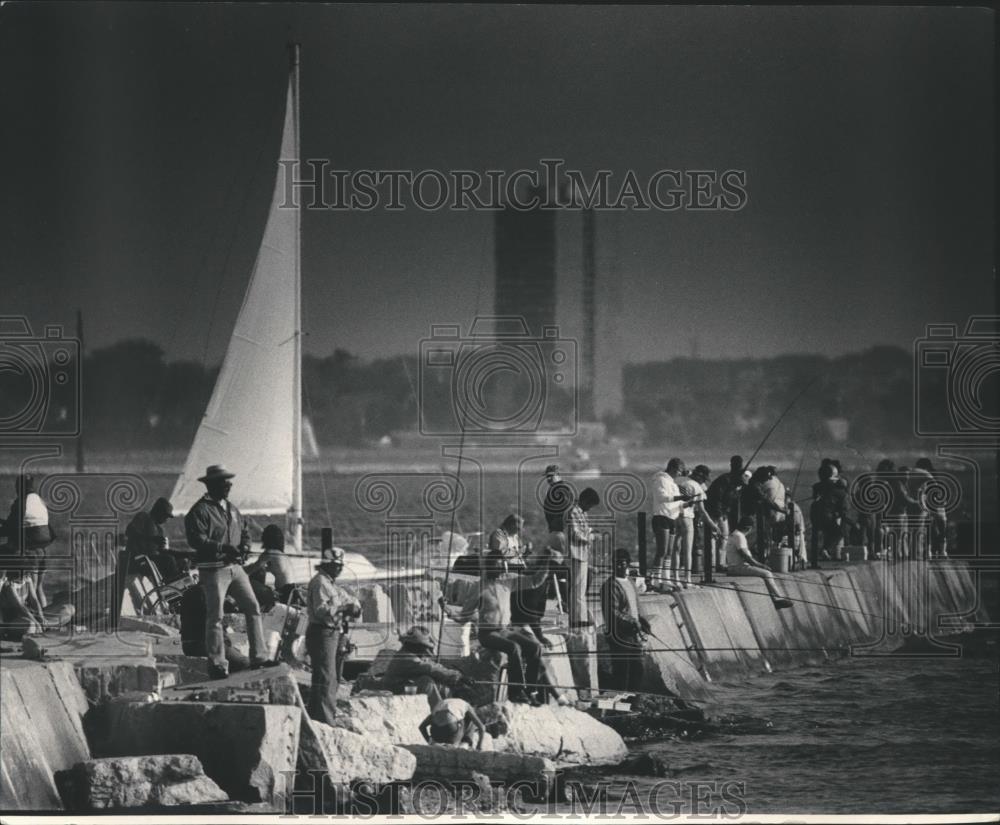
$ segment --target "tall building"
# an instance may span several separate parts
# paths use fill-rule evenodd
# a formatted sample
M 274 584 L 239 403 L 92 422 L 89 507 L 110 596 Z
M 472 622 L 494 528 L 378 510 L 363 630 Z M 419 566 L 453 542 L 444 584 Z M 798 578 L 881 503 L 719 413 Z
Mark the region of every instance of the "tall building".
M 553 326 L 556 322 L 556 210 L 535 209 L 523 211 L 505 209 L 495 212 L 495 314 L 499 316 L 523 316 L 532 336 L 541 336 L 543 326 Z

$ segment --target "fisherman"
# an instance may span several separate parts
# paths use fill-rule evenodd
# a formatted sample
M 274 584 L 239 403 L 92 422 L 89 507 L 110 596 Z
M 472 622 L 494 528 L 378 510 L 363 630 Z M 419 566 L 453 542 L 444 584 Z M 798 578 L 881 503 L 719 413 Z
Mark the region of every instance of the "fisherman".
M 746 534 L 754 528 L 755 517 L 745 514 L 727 540 L 726 547 L 727 574 L 731 576 L 744 577 L 757 577 L 763 579 L 775 607 L 779 609 L 787 608 L 792 606 L 792 602 L 781 596 L 776 587 L 773 574 L 767 567 L 754 559 L 750 552 Z
M 456 689 L 471 691 L 476 685 L 458 670 L 436 662 L 433 657 L 435 643 L 427 627 L 417 625 L 412 627 L 404 634 L 399 637 L 402 647 L 394 652 L 381 681 L 385 688 L 397 694 L 402 694 L 408 685 L 413 685 L 418 693 L 426 694 L 431 710 L 437 708 L 443 700 L 449 698 Z
M 460 610 L 451 609 L 443 597 L 439 598 L 439 604 L 447 617 L 458 623 L 467 623 L 478 613 L 478 641 L 483 648 L 504 652 L 508 659 L 509 698 L 513 702 L 537 705 L 541 703 L 531 693 L 539 684 L 539 671 L 542 646 L 532 633 L 511 626 L 511 596 L 515 589 L 536 587 L 547 579 L 547 569 L 515 579 L 513 586 L 503 580 L 505 569 L 503 557 L 499 553 L 490 552 L 485 559 L 483 579 L 480 587 L 472 590 Z
M 653 507 L 652 528 L 656 544 L 656 553 L 652 566 L 655 573 L 654 589 L 661 589 L 665 587 L 664 568 L 668 558 L 667 554 L 673 541 L 675 526 L 683 507 L 684 498 L 676 482 L 679 468 L 683 463 L 679 458 L 671 458 L 665 469 L 654 474 L 652 482 Z
M 567 512 L 566 521 L 566 532 L 569 549 L 569 584 L 568 619 L 570 628 L 587 626 L 593 623 L 587 607 L 587 592 L 589 577 L 590 556 L 595 535 L 589 524 L 587 513 L 600 502 L 599 494 L 592 488 L 587 487 L 581 492 L 577 501 Z
M 929 458 L 923 457 L 915 461 L 915 477 L 919 482 L 916 492 L 924 513 L 930 517 L 928 547 L 931 558 L 947 558 L 947 513 L 944 507 L 934 507 L 929 500 L 930 489 L 935 479 L 935 468 Z
M 307 605 L 308 625 L 305 642 L 312 672 L 308 709 L 309 717 L 332 725 L 336 714 L 336 705 L 339 682 L 337 661 L 340 638 L 346 618 L 358 618 L 361 614 L 360 601 L 334 582 L 344 568 L 344 551 L 339 547 L 323 548 L 320 565 L 308 586 Z
M 550 464 L 545 469 L 544 473 L 548 487 L 543 504 L 543 508 L 549 533 L 547 543 L 552 549 L 561 554 L 566 554 L 565 521 L 566 513 L 573 503 L 575 499 L 573 488 L 561 479 L 558 464 Z
M 473 731 L 478 735 L 475 750 L 482 750 L 486 731 L 485 725 L 468 702 L 459 698 L 448 698 L 440 701 L 420 724 L 419 729 L 426 742 L 456 746 L 467 744 L 472 747 Z
M 205 643 L 207 615 L 205 589 L 196 585 L 186 588 L 181 598 L 179 611 L 182 652 L 187 656 L 196 657 L 207 657 L 207 651 Z M 224 653 L 229 674 L 246 670 L 249 666 L 249 660 L 232 644 L 229 633 L 223 632 Z M 226 609 L 228 603 L 224 607 L 224 612 L 230 612 Z M 232 602 L 231 598 L 226 602 Z
M 6 542 L 0 550 L 0 554 L 16 555 L 31 561 L 32 567 L 29 575 L 33 575 L 33 588 L 35 596 L 43 608 L 48 605 L 41 585 L 46 568 L 46 557 L 45 548 L 54 541 L 55 536 L 49 523 L 49 514 L 44 501 L 36 491 L 35 480 L 31 474 L 23 473 L 15 479 L 15 495 L 6 520 L 0 522 L 0 538 L 6 538 Z
M 715 520 L 719 528 L 719 538 L 714 541 L 715 549 L 715 564 L 717 572 L 723 572 L 725 563 L 724 550 L 724 543 L 729 534 L 739 521 L 739 496 L 738 491 L 742 484 L 743 458 L 737 454 L 730 458 L 730 471 L 722 474 L 712 481 L 707 490 L 705 506 L 710 517 Z
M 650 632 L 650 626 L 647 620 L 638 613 L 638 594 L 635 583 L 628 574 L 631 558 L 627 549 L 617 548 L 614 554 L 614 572 L 602 586 L 601 593 L 602 605 L 614 683 L 622 690 L 639 690 L 643 679 L 643 647 L 646 634 Z
M 675 539 L 671 554 L 671 578 L 686 588 L 692 587 L 693 555 L 697 520 L 701 519 L 708 524 L 714 537 L 719 535 L 719 528 L 707 513 L 704 504 L 706 494 L 703 482 L 708 476 L 708 467 L 700 464 L 695 469 L 696 476 L 689 476 L 685 463 L 680 460 L 676 482 L 684 500 L 680 513 L 675 523 Z M 678 568 L 682 567 L 684 577 L 682 582 Z
M 523 566 L 523 548 L 521 538 L 521 533 L 525 520 L 515 512 L 506 517 L 499 527 L 492 532 L 488 539 L 488 550 L 500 552 L 504 557 L 509 565 L 513 565 Z
M 140 512 L 131 520 L 125 531 L 126 546 L 118 555 L 118 597 L 114 610 L 115 615 L 119 613 L 124 594 L 136 580 L 145 575 L 157 584 L 172 581 L 182 574 L 177 558 L 169 552 L 169 540 L 165 533 L 165 523 L 174 516 L 171 502 L 167 498 L 159 497 L 148 512 Z M 132 592 L 132 600 L 136 613 L 140 612 L 142 598 L 139 594 Z M 154 565 L 160 581 L 156 582 L 151 567 L 139 557 L 143 557 Z
M 513 591 L 511 597 L 511 625 L 516 629 L 532 633 L 545 649 L 553 646 L 552 640 L 544 634 L 541 623 L 547 608 L 549 583 L 554 575 L 553 567 L 563 564 L 563 555 L 548 545 L 526 556 L 524 574 L 531 576 L 531 583 Z M 539 681 L 541 686 L 538 691 L 540 699 L 544 700 L 547 693 L 551 694 L 560 705 L 568 704 L 569 700 L 554 683 L 543 656 L 540 662 Z
M 832 554 L 837 560 L 841 559 L 844 540 L 844 522 L 847 512 L 847 491 L 845 486 L 836 479 L 837 469 L 831 462 L 821 464 L 818 470 L 819 482 L 813 485 L 813 499 L 810 510 L 810 519 L 812 527 L 812 539 L 814 547 L 821 548 L 822 559 L 830 559 Z M 819 544 L 819 534 L 822 534 L 822 545 Z
M 200 584 L 205 591 L 207 616 L 205 646 L 209 661 L 209 678 L 224 678 L 229 675 L 224 646 L 223 621 L 224 601 L 228 592 L 245 616 L 250 652 L 250 667 L 260 667 L 268 664 L 263 634 L 260 608 L 249 579 L 241 564 L 249 548 L 249 537 L 238 510 L 228 499 L 235 475 L 222 465 L 211 465 L 199 480 L 206 485 L 207 493 L 194 504 L 185 516 L 185 528 L 188 544 L 196 553 Z

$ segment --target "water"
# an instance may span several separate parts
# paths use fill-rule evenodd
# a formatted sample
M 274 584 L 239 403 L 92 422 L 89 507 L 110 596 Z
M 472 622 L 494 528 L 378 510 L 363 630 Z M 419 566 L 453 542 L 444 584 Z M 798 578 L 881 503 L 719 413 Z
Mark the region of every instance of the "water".
M 744 734 L 709 734 L 700 739 L 679 737 L 630 746 L 633 753 L 649 752 L 663 759 L 684 781 L 744 782 L 747 813 L 897 813 L 967 813 L 1000 811 L 1000 682 L 996 660 L 976 659 L 845 658 L 821 666 L 722 685 L 717 714 L 753 717 Z M 614 778 L 620 789 L 631 779 L 642 795 L 662 779 L 622 776 Z

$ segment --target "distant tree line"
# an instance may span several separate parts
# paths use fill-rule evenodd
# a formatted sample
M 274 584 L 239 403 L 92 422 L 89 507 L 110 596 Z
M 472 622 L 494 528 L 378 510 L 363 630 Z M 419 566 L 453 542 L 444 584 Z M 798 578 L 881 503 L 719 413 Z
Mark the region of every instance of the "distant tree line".
M 634 443 L 702 446 L 721 442 L 744 441 L 765 433 L 797 393 L 808 386 L 780 426 L 783 443 L 824 443 L 837 439 L 837 427 L 846 427 L 850 443 L 886 448 L 913 442 L 913 373 L 911 352 L 891 347 L 877 347 L 858 353 L 832 358 L 808 355 L 789 355 L 766 359 L 701 360 L 686 358 L 625 366 L 622 373 L 624 410 L 605 419 L 609 432 Z M 188 361 L 168 362 L 159 346 L 146 340 L 128 340 L 87 354 L 83 368 L 83 422 L 88 444 L 128 449 L 184 447 L 190 444 L 214 386 L 218 368 Z M 320 444 L 361 446 L 392 433 L 418 430 L 419 368 L 415 355 L 367 361 L 340 348 L 328 357 L 305 356 L 303 365 L 304 407 Z M 454 419 L 453 391 L 446 375 L 425 384 L 422 396 L 426 421 L 444 423 Z M 558 417 L 570 413 L 573 396 L 561 390 L 550 393 L 546 401 L 546 415 Z M 271 381 L 261 392 L 279 392 Z

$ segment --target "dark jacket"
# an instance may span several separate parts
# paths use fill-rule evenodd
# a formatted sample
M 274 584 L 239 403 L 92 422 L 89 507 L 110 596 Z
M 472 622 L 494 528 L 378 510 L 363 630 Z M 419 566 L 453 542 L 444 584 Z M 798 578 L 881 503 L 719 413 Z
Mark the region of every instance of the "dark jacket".
M 454 687 L 463 679 L 462 672 L 435 662 L 431 655 L 415 653 L 402 649 L 395 652 L 382 678 L 385 689 L 400 693 L 408 681 L 414 681 L 426 675 L 440 684 Z

